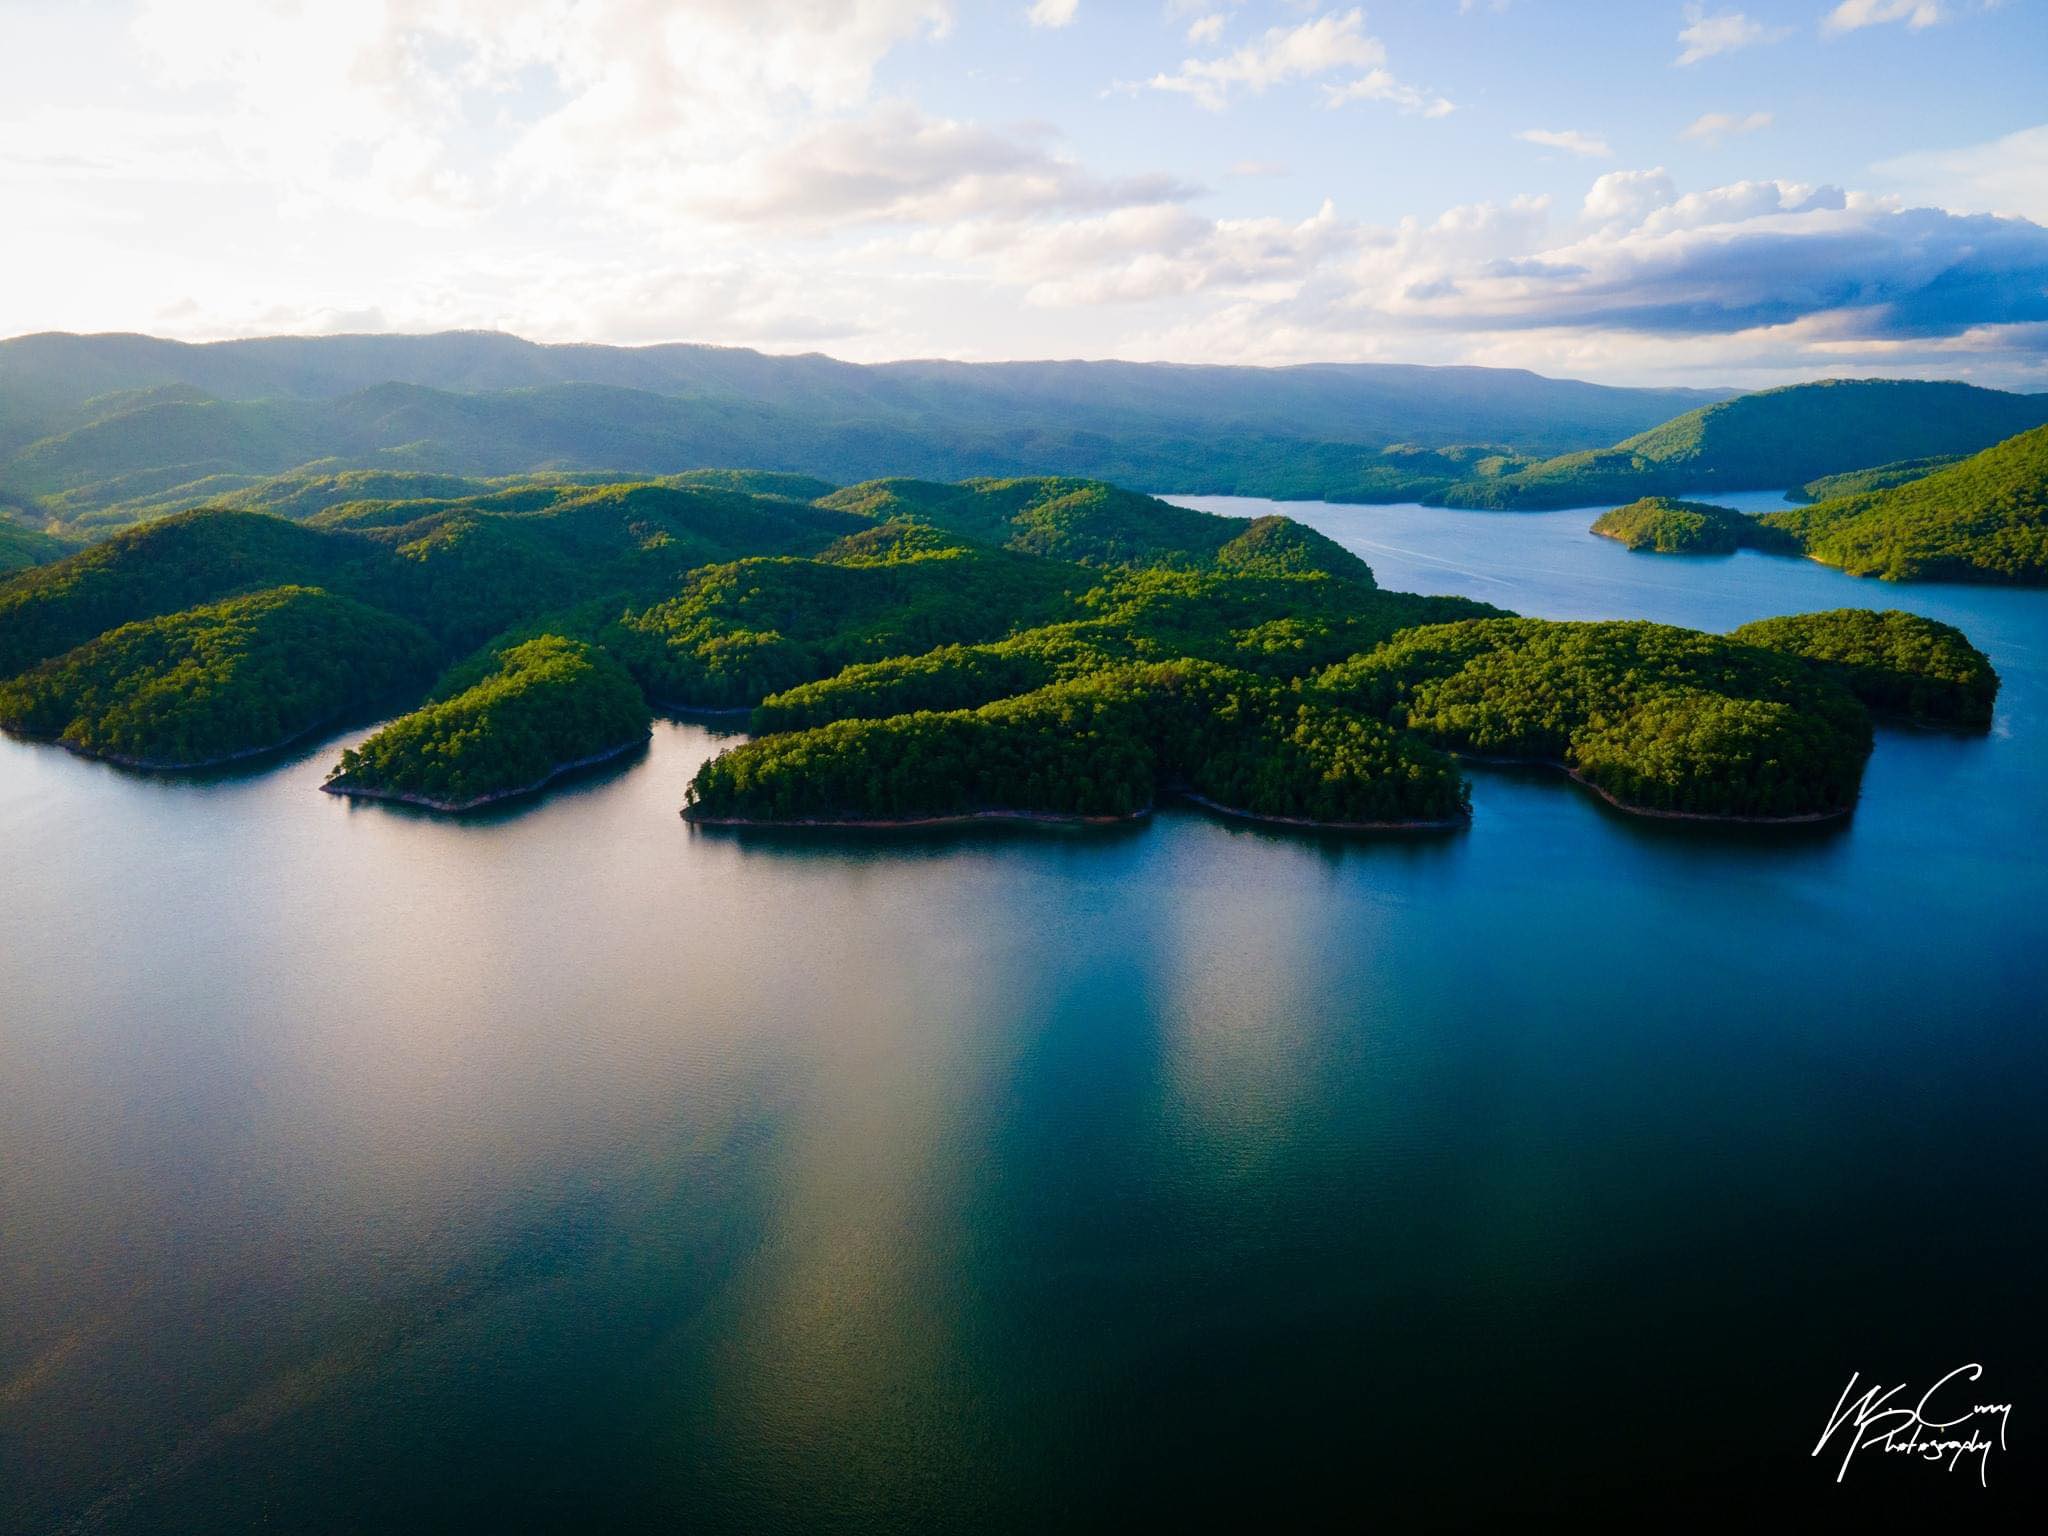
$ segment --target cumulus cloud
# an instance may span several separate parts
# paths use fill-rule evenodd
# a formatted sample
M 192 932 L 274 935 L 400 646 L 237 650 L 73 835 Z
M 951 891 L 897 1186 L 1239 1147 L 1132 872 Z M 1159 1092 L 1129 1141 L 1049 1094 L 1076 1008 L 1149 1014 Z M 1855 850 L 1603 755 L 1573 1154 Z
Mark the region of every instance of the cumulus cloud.
M 1757 111 L 1743 116 L 1721 113 L 1705 113 L 1681 131 L 1680 138 L 1716 144 L 1728 138 L 1746 135 L 1769 127 L 1774 121 L 1774 115 L 1767 111 Z
M 671 183 L 674 197 L 705 216 L 738 223 L 827 228 L 858 222 L 944 222 L 994 213 L 1015 217 L 1045 212 L 1068 212 L 1183 201 L 1200 190 L 1162 174 L 1106 179 L 1048 151 L 1036 138 L 927 115 L 898 101 L 859 118 L 833 121 L 794 138 L 713 166 L 688 166 Z
M 1528 129 L 1515 134 L 1517 139 L 1540 146 L 1562 150 L 1575 155 L 1593 158 L 1611 158 L 1614 152 L 1604 139 L 1575 130 L 1556 130 Z
M 1822 32 L 1833 35 L 1881 24 L 1902 21 L 1915 30 L 1933 25 L 1944 19 L 1944 12 L 1936 0 L 1841 0 L 1822 22 Z
M 1590 224 L 1633 226 L 1648 216 L 1652 211 L 1669 205 L 1676 197 L 1676 186 L 1667 171 L 1660 167 L 1655 169 L 1619 171 L 1604 174 L 1593 183 L 1583 203 L 1582 214 Z
M 1027 12 L 1027 18 L 1034 27 L 1058 29 L 1067 26 L 1075 19 L 1078 8 L 1078 0 L 1035 0 Z
M 1786 35 L 1786 28 L 1770 28 L 1738 11 L 1706 14 L 1700 5 L 1691 5 L 1686 8 L 1687 25 L 1677 36 L 1684 46 L 1675 63 L 1682 66 L 1690 65 L 1720 54 L 1734 51 L 1762 42 L 1774 41 Z
M 1355 8 L 1341 13 L 1333 11 L 1291 27 L 1277 26 L 1229 54 L 1184 61 L 1178 72 L 1157 74 L 1148 82 L 1152 89 L 1186 94 L 1211 111 L 1223 109 L 1236 91 L 1259 94 L 1275 86 L 1349 72 L 1350 80 L 1325 83 L 1326 102 L 1333 106 L 1356 100 L 1384 100 L 1409 111 L 1439 116 L 1452 111 L 1452 103 L 1403 83 L 1386 69 L 1387 53 L 1383 42 L 1365 32 L 1363 11 Z
M 1747 368 L 1848 361 L 1877 370 L 1933 355 L 1998 354 L 2008 370 L 2048 367 L 2048 228 L 2024 220 L 1903 207 L 1884 197 L 1780 180 L 1746 181 L 1681 193 L 1666 170 L 1615 171 L 1597 179 L 1577 212 L 1564 218 L 1539 197 L 1469 205 L 1383 229 L 1346 221 L 1327 203 L 1309 220 L 1210 223 L 1183 209 L 1101 215 L 1020 241 L 988 240 L 999 280 L 1026 288 L 1031 303 L 1051 307 L 1206 300 L 1127 343 L 1129 355 L 1234 356 L 1265 361 L 1384 356 L 1527 361 L 1596 356 L 1668 373 L 1675 360 L 1743 359 Z
M 1953 336 L 1972 326 L 2048 322 L 2048 230 L 2024 221 L 1889 208 L 1867 198 L 1814 199 L 1794 192 L 1765 207 L 1740 198 L 1716 216 L 1651 218 L 1634 230 L 1602 233 L 1546 252 L 1546 267 L 1471 281 L 1446 319 L 1477 328 L 1584 327 L 1673 336 L 1714 335 L 1827 317 L 1839 334 L 1873 338 Z
M 127 73 L 99 99 L 64 90 L 0 109 L 0 194 L 47 238 L 17 242 L 0 327 L 133 325 L 191 335 L 308 329 L 502 326 L 549 338 L 692 339 L 833 350 L 847 356 L 1105 354 L 1267 362 L 1373 358 L 1515 364 L 1559 372 L 1731 382 L 1757 370 L 1923 368 L 2048 387 L 2048 123 L 1987 144 L 1901 157 L 1874 168 L 1863 192 L 1765 178 L 1688 188 L 1661 167 L 1609 170 L 1578 199 L 1502 196 L 1380 224 L 1298 185 L 1312 171 L 1246 159 L 1219 175 L 1289 179 L 1231 190 L 1243 217 L 1219 218 L 1181 177 L 1091 166 L 1048 126 L 940 115 L 879 89 L 883 59 L 926 50 L 948 27 L 947 0 L 354 0 L 135 0 L 137 54 L 107 60 Z M 1372 100 L 1423 115 L 1451 105 L 1400 78 L 1358 9 L 1300 12 L 1254 37 L 1223 0 L 1168 5 L 1169 42 L 1190 22 L 1232 18 L 1196 37 L 1190 62 L 1152 84 L 1214 106 L 1287 89 L 1331 105 Z M 1705 59 L 1775 34 L 1740 13 L 1691 11 L 1684 45 Z M 1562 154 L 1599 156 L 1609 147 L 1587 130 L 1544 127 L 1521 137 Z M 1706 113 L 1684 135 L 1708 143 L 1765 126 L 1764 114 Z M 178 222 L 195 204 L 238 234 L 232 252 Z
M 1197 18 L 1189 24 L 1186 30 L 1186 39 L 1191 44 L 1211 44 L 1219 40 L 1228 18 L 1224 13 L 1215 12 Z

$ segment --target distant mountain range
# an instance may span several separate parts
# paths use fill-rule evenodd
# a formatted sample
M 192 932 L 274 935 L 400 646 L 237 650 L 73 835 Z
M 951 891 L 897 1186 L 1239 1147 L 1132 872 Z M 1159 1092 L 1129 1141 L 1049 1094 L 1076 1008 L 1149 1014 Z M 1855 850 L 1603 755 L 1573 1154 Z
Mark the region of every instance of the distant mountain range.
M 2015 395 L 1954 382 L 1891 380 L 1829 380 L 1750 394 L 1695 410 L 1604 450 L 1567 454 L 1489 478 L 1461 483 L 1433 498 L 1449 506 L 1507 509 L 1561 508 L 1621 503 L 1647 496 L 1708 495 L 1731 491 L 1784 489 L 1900 461 L 1934 460 L 1929 469 L 2048 423 L 2048 394 Z
M 307 484 L 369 474 L 422 486 L 444 476 L 473 483 L 418 495 L 477 495 L 505 477 L 641 480 L 719 466 L 797 474 L 834 486 L 895 474 L 939 481 L 1046 474 L 1098 479 L 1140 491 L 1506 509 L 1614 505 L 1650 498 L 1783 488 L 1910 461 L 1932 468 L 2048 422 L 2048 395 L 2019 395 L 1948 382 L 1832 380 L 1732 397 L 1714 391 L 1619 389 L 1501 369 L 1358 364 L 1257 368 L 1097 362 L 859 364 L 707 346 L 542 345 L 495 333 L 280 338 L 195 345 L 130 335 L 41 334 L 0 342 L 0 520 L 72 541 L 201 504 L 292 505 Z M 0 548 L 0 566 L 50 557 L 49 545 Z
M 491 332 L 432 335 L 283 338 L 194 345 L 130 335 L 33 335 L 0 342 L 0 500 L 90 528 L 191 505 L 289 469 L 384 469 L 488 476 L 574 470 L 654 474 L 733 465 L 806 473 L 844 484 L 893 472 L 939 479 L 1049 472 L 1096 477 L 1143 489 L 1360 500 L 1404 498 L 1556 453 L 1600 446 L 1725 396 L 1718 391 L 1611 388 L 1513 370 L 1372 365 L 1254 368 L 1099 362 L 849 364 L 817 355 L 781 356 L 710 346 L 546 346 Z

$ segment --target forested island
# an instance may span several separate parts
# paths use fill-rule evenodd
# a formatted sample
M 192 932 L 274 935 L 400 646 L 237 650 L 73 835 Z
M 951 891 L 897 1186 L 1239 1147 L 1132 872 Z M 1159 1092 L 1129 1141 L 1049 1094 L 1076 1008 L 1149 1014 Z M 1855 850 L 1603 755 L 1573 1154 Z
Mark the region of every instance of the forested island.
M 1733 554 L 1738 548 L 1753 547 L 1782 552 L 1798 552 L 1798 541 L 1747 516 L 1719 506 L 1659 496 L 1645 498 L 1602 514 L 1591 526 L 1591 533 L 1619 541 L 1632 550 L 1671 554 Z
M 697 823 L 897 823 L 992 816 L 1110 819 L 1138 816 L 1170 796 L 1285 824 L 1381 828 L 1459 825 L 1470 809 L 1458 755 L 1552 763 L 1624 809 L 1650 814 L 1776 820 L 1837 816 L 1853 805 L 1871 743 L 1871 713 L 1981 730 L 1997 678 L 1962 634 L 1922 619 L 1849 610 L 1763 624 L 1723 637 L 1646 624 L 1524 620 L 1468 599 L 1383 592 L 1357 556 L 1290 518 L 1219 518 L 1097 482 L 1056 478 L 872 481 L 838 490 L 785 475 L 727 471 L 630 484 L 535 480 L 487 488 L 331 473 L 290 487 L 291 517 L 220 507 L 156 520 L 0 582 L 0 727 L 83 751 L 161 767 L 193 766 L 270 748 L 400 697 L 401 712 L 333 766 L 330 790 L 459 811 L 535 790 L 566 770 L 644 741 L 652 710 L 748 710 L 754 738 L 706 763 L 688 788 L 684 814 Z

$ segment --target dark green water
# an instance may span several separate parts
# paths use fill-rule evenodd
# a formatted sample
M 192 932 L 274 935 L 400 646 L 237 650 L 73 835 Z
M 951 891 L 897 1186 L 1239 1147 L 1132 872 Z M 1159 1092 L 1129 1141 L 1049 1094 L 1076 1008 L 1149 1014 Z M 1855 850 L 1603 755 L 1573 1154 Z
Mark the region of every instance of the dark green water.
M 1363 552 L 1388 586 L 1470 593 L 1534 615 L 1641 616 L 1719 629 L 1762 615 L 1849 604 L 1909 607 L 1963 625 L 2006 678 L 1989 739 L 1881 732 L 1857 815 L 1838 830 L 1753 835 L 1631 822 L 1549 775 L 1482 771 L 1469 833 L 1421 841 L 1322 842 L 1169 812 L 1137 832 L 777 843 L 690 832 L 675 815 L 688 773 L 718 742 L 694 725 L 660 727 L 648 756 L 514 815 L 450 822 L 316 794 L 334 744 L 269 772 L 197 785 L 135 776 L 8 740 L 0 757 L 0 1529 L 1038 1529 L 1250 1508 L 1271 1524 L 1330 1496 L 1394 1529 L 1485 1522 L 1569 1503 L 1593 1519 L 1674 1501 L 1824 1512 L 1910 1491 L 1963 1518 L 2041 1486 L 2042 1342 L 2048 938 L 2048 593 L 1879 586 L 1785 559 L 1657 560 L 1584 535 L 1590 515 L 1286 507 Z M 1969 1473 L 1866 1457 L 1842 1489 L 1809 1453 L 1849 1374 L 1921 1383 L 1970 1360 L 2016 1409 L 1986 1496 Z

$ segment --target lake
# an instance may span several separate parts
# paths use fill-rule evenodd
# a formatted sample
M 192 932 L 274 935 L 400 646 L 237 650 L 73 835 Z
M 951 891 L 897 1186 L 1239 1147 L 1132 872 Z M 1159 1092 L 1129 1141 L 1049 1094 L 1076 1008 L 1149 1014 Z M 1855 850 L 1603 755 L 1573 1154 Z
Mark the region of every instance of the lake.
M 1974 1360 L 2021 1430 L 2044 1410 L 2038 1312 L 2048 1160 L 2048 592 L 1880 585 L 1782 557 L 1653 558 L 1586 535 L 1591 511 L 1508 514 L 1284 504 L 1370 561 L 1385 587 L 1466 594 L 1535 616 L 1642 617 L 1719 630 L 1765 615 L 1843 606 L 1904 607 L 1963 626 L 2004 674 L 1988 738 L 1881 730 L 1856 815 L 1835 828 L 1732 831 L 1627 819 L 1553 773 L 1476 769 L 1468 832 L 1378 841 L 1294 836 L 1175 810 L 1138 829 L 779 839 L 693 831 L 677 817 L 686 780 L 721 740 L 699 724 L 661 723 L 646 754 L 517 810 L 452 821 L 317 794 L 337 741 L 260 772 L 196 782 L 151 778 L 0 739 L 0 1529 L 119 1531 L 671 1528 L 700 1532 L 1063 1527 L 1246 1509 L 1280 1523 L 1330 1496 L 1394 1529 L 1482 1524 L 1561 1502 L 1605 1512 L 1774 1497 L 1817 1512 L 1912 1493 L 1964 1514 L 2039 1487 L 2040 1459 L 2022 1440 L 1975 1474 L 1866 1455 L 1841 1488 L 1810 1453 L 1849 1376 L 1919 1384 Z M 1246 516 L 1271 504 L 1187 499 Z

